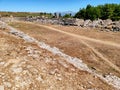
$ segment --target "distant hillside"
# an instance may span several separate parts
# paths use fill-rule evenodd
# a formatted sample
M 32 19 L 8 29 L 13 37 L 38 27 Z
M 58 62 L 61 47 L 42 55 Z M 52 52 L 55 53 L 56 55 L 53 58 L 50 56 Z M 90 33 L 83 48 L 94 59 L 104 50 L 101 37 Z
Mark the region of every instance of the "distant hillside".
M 31 17 L 38 16 L 43 16 L 51 18 L 52 17 L 56 14 L 55 13 L 58 15 L 61 14 L 61 16 L 63 16 L 67 14 L 71 14 L 73 16 L 77 13 L 70 11 L 62 12 L 49 13 L 43 12 L 10 12 L 0 11 L 0 16 L 5 17 L 10 17 L 12 15 L 14 17 L 22 17 L 33 16 Z
M 52 14 L 50 13 L 36 12 L 8 12 L 0 11 L 0 15 L 3 17 L 10 17 L 11 15 L 15 17 L 21 17 L 34 16 L 32 17 L 37 16 L 41 16 L 52 17 Z

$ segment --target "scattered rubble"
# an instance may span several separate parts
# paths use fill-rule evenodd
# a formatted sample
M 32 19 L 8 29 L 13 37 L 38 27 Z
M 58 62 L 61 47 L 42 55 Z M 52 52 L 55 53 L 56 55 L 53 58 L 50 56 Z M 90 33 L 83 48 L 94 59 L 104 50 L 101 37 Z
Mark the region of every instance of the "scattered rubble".
M 108 82 L 113 83 L 117 86 L 118 86 L 119 89 L 120 82 L 120 78 L 117 77 L 113 75 L 105 75 L 105 78 Z
M 120 31 L 120 21 L 113 21 L 109 19 L 105 20 L 102 20 L 100 19 L 92 21 L 90 20 L 77 19 L 73 18 L 69 18 L 67 19 L 42 19 L 32 20 L 32 23 L 34 21 L 39 23 L 46 24 L 51 24 L 66 25 L 75 26 L 86 27 L 97 28 L 106 30 L 111 31 Z M 29 19 L 28 21 L 30 21 Z

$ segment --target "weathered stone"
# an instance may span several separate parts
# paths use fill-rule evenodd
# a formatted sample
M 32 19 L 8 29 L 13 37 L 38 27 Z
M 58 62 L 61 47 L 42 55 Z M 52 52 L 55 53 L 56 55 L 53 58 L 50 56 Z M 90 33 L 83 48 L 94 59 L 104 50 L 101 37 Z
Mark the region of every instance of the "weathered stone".
M 4 82 L 4 84 L 5 86 L 10 88 L 12 85 L 10 82 Z M 0 88 L 0 90 L 1 90 L 1 89 Z
M 99 20 L 94 20 L 92 23 L 92 27 L 101 28 L 104 23 L 101 19 L 97 19 Z
M 75 25 L 75 19 L 67 18 L 69 19 L 63 19 L 64 25 Z
M 2 85 L 0 85 L 0 90 L 4 90 L 4 86 Z
M 111 19 L 108 19 L 103 21 L 104 23 L 104 25 L 105 27 L 109 25 L 113 25 L 111 24 L 113 23 Z
M 85 20 L 84 23 L 84 25 L 82 26 L 86 27 L 90 26 L 91 23 L 92 25 L 92 21 L 90 20 Z
M 77 26 L 81 26 L 82 28 L 84 24 L 84 20 L 82 19 L 75 19 L 75 25 Z

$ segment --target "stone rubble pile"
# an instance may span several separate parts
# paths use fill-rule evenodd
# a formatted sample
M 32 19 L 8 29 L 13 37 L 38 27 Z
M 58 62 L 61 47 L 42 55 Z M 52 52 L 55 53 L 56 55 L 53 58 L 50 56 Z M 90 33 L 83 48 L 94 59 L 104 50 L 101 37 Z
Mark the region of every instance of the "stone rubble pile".
M 42 24 L 46 24 L 61 25 L 75 26 L 84 27 L 97 28 L 103 31 L 120 31 L 120 20 L 118 21 L 113 21 L 109 19 L 105 20 L 100 19 L 91 21 L 89 18 L 88 20 L 73 18 L 47 18 L 33 17 L 13 17 L 11 18 L 1 18 L 1 21 L 8 22 L 12 22 L 17 20 L 19 21 L 23 21 L 36 22 Z M 0 28 L 4 29 L 3 25 L 1 28 L 0 26 Z
M 78 19 L 72 18 L 60 19 L 54 18 L 50 19 L 46 18 L 27 18 L 26 21 L 30 21 L 33 22 L 33 21 L 44 24 L 50 24 L 65 25 L 75 26 L 86 27 L 97 28 L 108 31 L 120 31 L 120 21 L 113 21 L 109 19 L 105 20 L 102 20 L 100 19 L 92 21 L 88 19 L 89 20 Z

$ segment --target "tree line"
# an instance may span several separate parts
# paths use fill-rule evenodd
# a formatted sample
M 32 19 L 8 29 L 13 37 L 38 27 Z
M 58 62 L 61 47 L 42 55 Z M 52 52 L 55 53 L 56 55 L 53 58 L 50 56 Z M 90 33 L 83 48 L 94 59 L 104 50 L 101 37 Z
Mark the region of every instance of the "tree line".
M 74 17 L 75 18 L 85 19 L 89 19 L 94 20 L 99 18 L 100 19 L 104 19 L 102 20 L 106 19 L 119 20 L 120 20 L 120 4 L 105 4 L 103 5 L 94 6 L 88 5 L 87 4 L 86 8 L 83 8 L 78 11 Z

